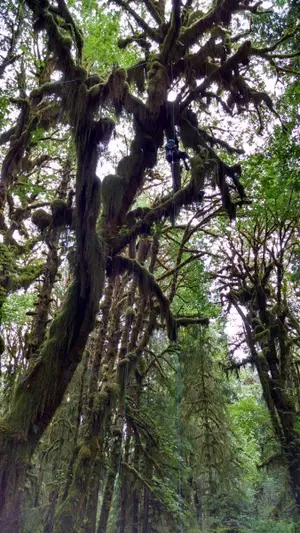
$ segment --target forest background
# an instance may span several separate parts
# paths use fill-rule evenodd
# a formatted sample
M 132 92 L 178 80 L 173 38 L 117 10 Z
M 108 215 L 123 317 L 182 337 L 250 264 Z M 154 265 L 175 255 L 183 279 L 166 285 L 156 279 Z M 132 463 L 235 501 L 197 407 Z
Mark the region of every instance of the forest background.
M 291 533 L 300 531 L 300 278 L 299 217 L 300 193 L 299 103 L 300 9 L 294 0 L 255 2 L 248 0 L 184 1 L 84 0 L 1 0 L 0 101 L 0 397 L 0 531 L 4 533 L 114 533 L 249 533 Z M 189 155 L 187 170 L 181 160 L 165 161 L 165 144 L 169 138 L 177 138 L 180 151 Z

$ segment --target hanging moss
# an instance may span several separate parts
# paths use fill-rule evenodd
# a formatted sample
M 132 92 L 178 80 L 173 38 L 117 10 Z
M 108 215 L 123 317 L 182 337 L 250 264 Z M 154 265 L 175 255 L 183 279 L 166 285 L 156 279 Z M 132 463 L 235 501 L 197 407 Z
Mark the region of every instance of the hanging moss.
M 125 186 L 124 179 L 117 175 L 108 175 L 103 180 L 101 189 L 102 195 L 103 215 L 111 220 L 115 219 L 118 215 L 121 209 L 125 190 Z
M 241 304 L 244 305 L 248 303 L 253 299 L 254 292 L 253 289 L 249 288 L 245 289 L 242 288 L 238 290 L 231 290 L 230 293 L 230 297 L 233 298 Z
M 145 168 L 152 169 L 156 165 L 157 161 L 157 145 L 153 139 L 150 135 L 146 135 L 138 132 L 132 143 L 131 148 L 131 154 L 137 154 L 142 162 Z
M 193 24 L 204 16 L 204 12 L 201 10 L 195 10 L 191 9 L 190 11 L 189 9 L 188 22 L 187 26 L 189 26 Z
M 48 213 L 43 209 L 37 209 L 32 215 L 31 219 L 33 224 L 41 231 L 43 231 L 51 225 L 52 219 L 51 215 Z
M 67 204 L 67 203 L 60 199 L 55 199 L 51 204 L 51 208 L 53 220 L 53 226 L 55 227 L 64 226 L 68 225 L 69 227 L 72 223 L 72 210 Z
M 110 76 L 107 84 L 109 93 L 109 97 L 110 97 L 115 107 L 117 115 L 122 111 L 124 95 L 127 90 L 125 87 L 126 77 L 127 79 L 127 73 L 125 69 L 119 68 L 114 70 Z
M 148 74 L 148 94 L 149 92 L 148 105 L 150 110 L 154 115 L 158 115 L 161 107 L 166 101 L 169 81 L 167 71 L 165 67 L 158 61 L 154 61 Z
M 143 61 L 133 66 L 135 67 L 128 69 L 127 73 L 127 77 L 129 84 L 134 83 L 139 93 L 143 93 L 145 90 L 145 68 L 144 61 Z
M 117 169 L 117 174 L 127 182 L 127 183 L 137 175 L 143 170 L 143 165 L 144 161 L 143 152 L 140 150 L 139 152 L 135 152 L 129 155 L 122 158 L 119 163 Z
M 28 289 L 32 282 L 38 278 L 41 274 L 43 270 L 43 264 L 41 260 L 39 260 L 34 264 L 30 264 L 18 269 L 16 272 L 11 275 L 10 284 L 10 290 L 17 290 L 21 288 Z
M 202 153 L 195 156 L 190 160 L 191 167 L 191 171 L 192 179 L 194 183 L 197 190 L 203 189 L 204 187 L 205 176 L 206 170 L 206 154 L 203 150 Z
M 162 291 L 159 285 L 151 273 L 137 261 L 121 256 L 116 256 L 108 267 L 107 272 L 108 275 L 115 274 L 121 274 L 125 271 L 132 273 L 134 273 L 137 278 L 140 287 L 143 294 L 148 295 L 152 294 L 156 297 L 160 307 L 160 311 L 162 319 L 165 320 L 167 328 L 169 339 L 176 342 L 177 334 L 176 322 L 170 310 L 170 303 L 168 299 Z
M 136 312 L 134 308 L 132 307 L 127 307 L 125 313 L 127 317 L 133 317 L 133 319 L 136 315 Z
M 180 135 L 183 145 L 187 148 L 193 148 L 195 151 L 197 148 L 198 143 L 199 145 L 199 140 L 197 128 L 195 125 L 191 124 L 189 120 L 183 118 L 180 124 Z

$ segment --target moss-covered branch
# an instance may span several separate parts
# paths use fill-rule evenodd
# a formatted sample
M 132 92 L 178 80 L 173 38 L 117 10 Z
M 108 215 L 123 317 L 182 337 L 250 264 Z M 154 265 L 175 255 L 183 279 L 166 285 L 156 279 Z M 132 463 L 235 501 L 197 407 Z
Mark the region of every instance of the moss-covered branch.
M 114 3 L 119 6 L 123 8 L 135 21 L 143 30 L 148 36 L 149 38 L 158 43 L 160 43 L 161 39 L 159 33 L 148 25 L 142 17 L 137 14 L 134 10 L 129 4 L 122 0 L 114 0 Z
M 74 279 L 68 291 L 66 300 L 57 316 L 50 326 L 49 335 L 40 352 L 35 365 L 17 386 L 15 396 L 10 411 L 1 423 L 3 429 L 0 436 L 0 529 L 5 533 L 14 530 L 14 524 L 19 512 L 20 496 L 29 459 L 45 429 L 51 420 L 62 399 L 67 386 L 81 358 L 89 333 L 93 326 L 103 288 L 105 273 L 105 252 L 96 232 L 96 223 L 100 206 L 100 185 L 95 173 L 99 155 L 98 144 L 106 145 L 114 128 L 111 120 L 94 121 L 87 115 L 87 91 L 80 82 L 73 85 L 65 102 L 66 110 L 75 140 L 77 160 L 75 221 L 76 249 L 76 259 Z M 56 55 L 60 67 L 68 78 L 78 78 L 78 70 L 71 57 L 69 47 L 48 10 L 48 3 L 29 0 L 27 3 L 48 34 L 49 45 Z
M 181 0 L 172 0 L 172 4 L 171 19 L 169 29 L 162 44 L 161 48 L 160 59 L 163 65 L 167 60 L 170 61 L 170 52 L 174 46 L 179 34 L 181 26 L 181 19 L 180 14 Z
M 152 0 L 144 0 L 144 2 L 149 12 L 158 25 L 162 24 L 163 20 L 163 18 L 159 10 L 155 4 Z
M 142 291 L 148 294 L 153 294 L 157 299 L 159 303 L 162 318 L 166 321 L 168 333 L 170 340 L 177 340 L 176 324 L 175 320 L 170 310 L 169 302 L 167 298 L 163 293 L 161 288 L 156 281 L 154 277 L 146 268 L 142 266 L 135 260 L 120 256 L 115 256 L 112 260 L 108 268 L 108 274 L 111 275 L 121 274 L 125 271 L 136 274 Z
M 187 28 L 181 37 L 181 40 L 186 48 L 190 47 L 194 44 L 200 36 L 212 29 L 213 25 L 220 24 L 224 26 L 229 26 L 234 13 L 240 10 L 242 2 L 241 0 L 225 0 L 222 2 L 216 2 L 212 9 Z

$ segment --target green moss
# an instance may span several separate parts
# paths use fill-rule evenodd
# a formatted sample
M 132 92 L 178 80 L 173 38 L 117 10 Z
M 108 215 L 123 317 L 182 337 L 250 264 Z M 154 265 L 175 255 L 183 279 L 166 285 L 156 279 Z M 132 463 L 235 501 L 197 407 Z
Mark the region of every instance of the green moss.
M 10 427 L 6 421 L 2 419 L 0 419 L 0 435 L 5 436 L 7 436 L 8 435 L 10 431 Z
M 33 224 L 41 231 L 42 231 L 49 227 L 51 223 L 52 219 L 51 215 L 48 213 L 43 209 L 37 209 L 33 214 L 31 218 Z
M 141 150 L 137 151 L 132 151 L 132 153 L 128 156 L 123 157 L 119 163 L 117 168 L 117 172 L 120 177 L 125 179 L 128 182 L 141 172 L 143 168 L 143 153 Z
M 134 308 L 132 307 L 127 307 L 125 314 L 126 312 L 126 316 L 130 317 L 134 317 L 136 316 L 136 312 Z
M 158 114 L 161 106 L 164 104 L 167 98 L 168 84 L 169 83 L 168 76 L 166 69 L 162 64 L 155 60 L 152 65 L 151 69 L 148 74 L 148 91 L 149 95 L 148 104 L 150 109 L 153 114 Z
M 108 175 L 103 179 L 101 190 L 102 194 L 103 214 L 111 220 L 116 218 L 118 215 L 122 206 L 123 198 L 125 190 L 125 186 L 123 178 L 117 175 Z
M 9 268 L 12 266 L 13 262 L 13 255 L 9 247 L 9 246 L 6 245 L 2 243 L 0 243 L 0 275 L 4 268 Z
M 91 452 L 88 446 L 84 445 L 82 445 L 79 452 L 78 456 L 78 460 L 81 461 L 85 461 L 90 459 L 91 457 Z
M 190 164 L 191 162 L 191 172 L 192 178 L 194 182 L 197 187 L 197 190 L 202 189 L 203 189 L 204 185 L 205 173 L 205 166 L 206 158 L 199 154 L 191 158 Z
M 67 225 L 71 225 L 72 221 L 72 210 L 64 201 L 60 199 L 55 199 L 51 204 L 51 208 L 53 220 L 53 223 L 54 227 L 64 226 Z
M 136 85 L 138 92 L 143 93 L 145 89 L 145 67 L 144 62 L 141 62 L 141 64 L 138 64 L 133 67 L 135 68 L 129 69 L 128 78 L 129 83 L 133 83 Z
M 122 68 L 118 68 L 113 72 L 109 78 L 108 83 L 109 93 L 110 97 L 114 103 L 118 103 L 122 102 L 124 95 L 124 85 L 126 81 L 127 75 L 126 70 Z
M 11 276 L 11 284 L 10 286 L 11 290 L 17 290 L 21 288 L 27 289 L 33 282 L 41 273 L 43 269 L 43 264 L 40 260 L 35 264 L 27 265 L 19 270 Z
M 120 390 L 118 383 L 115 381 L 111 381 L 107 383 L 106 387 L 108 392 L 109 392 L 114 395 L 118 395 Z
M 105 390 L 107 389 L 104 389 L 100 390 L 96 397 L 94 401 L 94 407 L 97 411 L 98 410 L 102 409 L 103 405 L 107 402 L 108 398 L 108 392 Z

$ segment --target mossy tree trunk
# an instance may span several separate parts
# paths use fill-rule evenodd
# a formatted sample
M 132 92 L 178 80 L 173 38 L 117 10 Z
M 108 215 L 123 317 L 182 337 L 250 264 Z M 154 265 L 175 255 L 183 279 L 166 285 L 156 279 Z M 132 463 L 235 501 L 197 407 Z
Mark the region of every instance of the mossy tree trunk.
M 96 122 L 86 116 L 86 94 L 80 82 L 75 89 L 73 84 L 72 96 L 66 104 L 73 128 L 77 154 L 76 199 L 75 217 L 77 254 L 74 280 L 69 288 L 67 297 L 61 311 L 50 327 L 48 339 L 41 349 L 35 365 L 17 387 L 10 411 L 1 423 L 0 444 L 0 528 L 3 533 L 14 531 L 18 532 L 20 521 L 20 509 L 26 472 L 31 457 L 40 438 L 61 402 L 67 386 L 80 360 L 90 332 L 93 327 L 103 287 L 105 272 L 105 251 L 96 233 L 96 223 L 100 206 L 100 189 L 96 174 L 99 143 L 109 138 L 113 128 L 113 123 L 102 121 Z M 45 29 L 51 36 L 51 45 L 59 60 L 63 57 L 62 63 L 68 76 L 74 77 L 75 65 L 70 55 L 66 57 L 64 52 L 62 39 L 52 16 L 39 4 L 29 1 L 28 4 L 43 23 Z
M 130 362 L 130 371 L 134 372 L 137 357 L 143 352 L 155 325 L 154 297 L 158 301 L 161 318 L 166 322 L 170 339 L 176 340 L 176 328 L 168 300 L 152 274 L 137 260 L 119 255 L 128 246 L 145 234 L 150 234 L 155 223 L 172 217 L 184 207 L 202 203 L 204 181 L 213 176 L 220 191 L 223 206 L 232 219 L 235 215 L 237 203 L 232 201 L 228 179 L 243 203 L 245 194 L 239 181 L 240 165 L 228 166 L 213 149 L 214 145 L 230 154 L 240 154 L 241 150 L 233 148 L 225 142 L 210 135 L 200 127 L 198 119 L 191 106 L 195 102 L 206 110 L 211 100 L 219 103 L 231 115 L 233 106 L 244 108 L 253 103 L 257 109 L 264 103 L 273 111 L 269 96 L 247 85 L 241 74 L 248 65 L 252 56 L 267 60 L 274 67 L 274 58 L 267 55 L 278 47 L 276 43 L 271 49 L 255 49 L 248 40 L 239 45 L 238 35 L 233 48 L 228 34 L 233 14 L 251 11 L 251 2 L 231 1 L 218 2 L 203 16 L 199 16 L 194 23 L 189 24 L 189 10 L 177 0 L 173 0 L 171 16 L 162 2 L 159 8 L 148 2 L 156 25 L 152 28 L 125 3 L 117 1 L 143 30 L 143 42 L 150 46 L 155 42 L 157 50 L 156 62 L 145 61 L 148 74 L 148 92 L 143 101 L 131 93 L 126 78 L 130 70 L 114 69 L 106 83 L 88 74 L 80 65 L 82 53 L 82 38 L 63 0 L 52 6 L 49 1 L 26 0 L 26 4 L 33 13 L 36 31 L 42 31 L 47 35 L 49 50 L 54 57 L 55 69 L 63 74 L 60 81 L 47 82 L 31 92 L 29 99 L 24 95 L 17 142 L 10 149 L 2 170 L 6 187 L 12 164 L 19 164 L 32 131 L 40 125 L 38 113 L 30 120 L 29 101 L 48 103 L 53 97 L 59 104 L 56 119 L 62 114 L 67 117 L 73 132 L 77 157 L 75 225 L 76 251 L 74 277 L 61 310 L 49 329 L 47 341 L 36 349 L 35 365 L 18 385 L 9 413 L 0 423 L 0 529 L 5 533 L 18 530 L 20 505 L 26 472 L 31 456 L 60 403 L 83 353 L 89 334 L 93 327 L 104 284 L 105 268 L 110 277 L 135 273 L 135 280 L 146 295 L 148 325 L 139 337 L 136 323 L 131 338 L 138 341 Z M 133 210 L 128 214 L 145 181 L 145 171 L 155 168 L 158 149 L 163 146 L 165 136 L 174 136 L 176 126 L 179 131 L 183 145 L 194 152 L 191 175 L 186 186 L 172 194 L 165 195 L 149 209 Z M 112 121 L 98 118 L 101 104 L 127 112 L 134 122 L 134 136 L 129 155 L 119 161 L 116 175 L 106 177 L 102 183 L 103 207 L 99 238 L 96 228 L 100 205 L 100 185 L 96 175 L 99 146 L 107 144 L 113 129 Z M 86 487 L 96 455 L 100 424 L 111 411 L 111 405 L 102 405 L 98 422 L 88 446 L 86 440 L 80 451 L 73 473 L 72 498 L 66 500 L 55 523 L 56 533 L 74 531 L 77 526 L 75 517 L 85 500 Z M 130 309 L 127 315 L 120 355 L 119 378 L 129 362 L 125 360 L 130 345 L 130 330 L 133 319 Z M 108 480 L 102 522 L 106 528 L 115 470 Z M 168 92 L 180 84 L 184 87 L 186 96 L 169 103 Z M 186 53 L 211 32 L 208 44 L 204 44 L 198 52 Z M 0 217 L 3 222 L 6 197 L 1 188 Z M 112 464 L 116 460 L 121 444 L 116 440 L 112 453 Z M 231 100 L 230 109 L 219 95 L 219 91 L 228 93 Z M 122 394 L 119 399 L 119 408 L 124 400 L 124 380 L 119 379 Z M 95 390 L 98 382 L 99 361 L 95 361 Z M 212 32 L 224 24 L 225 31 Z M 61 31 L 62 27 L 70 35 L 66 38 Z M 218 85 L 216 93 L 206 92 Z M 7 278 L 2 279 L 6 291 Z M 41 343 L 46 328 L 39 337 Z
M 129 487 L 127 471 L 121 466 L 121 478 L 120 499 L 119 522 L 119 533 L 125 533 L 126 527 L 126 520 L 128 512 L 128 506 L 129 498 L 128 489 Z M 128 464 L 131 439 L 131 435 L 129 431 L 127 431 L 126 439 L 124 447 L 124 462 Z
M 235 241 L 235 235 L 228 236 L 228 245 L 232 252 L 231 260 L 233 269 L 230 284 L 231 289 L 226 298 L 234 307 L 241 318 L 245 329 L 245 341 L 248 345 L 250 356 L 243 364 L 251 363 L 256 368 L 262 388 L 263 396 L 267 406 L 276 439 L 281 449 L 282 461 L 287 466 L 292 494 L 299 514 L 300 508 L 300 435 L 297 425 L 299 414 L 299 405 L 290 387 L 295 365 L 291 340 L 295 334 L 299 334 L 299 328 L 288 300 L 285 286 L 291 249 L 296 245 L 298 232 L 296 219 L 286 220 L 279 216 L 274 224 L 274 217 L 257 218 L 255 230 L 247 234 L 247 250 L 243 249 L 244 256 L 253 254 L 255 267 L 252 272 L 249 267 L 249 260 L 245 259 L 243 264 L 237 264 L 232 260 L 233 255 L 241 252 Z M 270 242 L 278 243 L 277 251 L 270 252 L 271 247 Z
M 114 492 L 116 478 L 120 473 L 120 460 L 122 444 L 122 426 L 117 429 L 115 435 L 113 436 L 113 440 L 110 457 L 110 463 L 103 496 L 103 500 L 101 510 L 97 531 L 97 533 L 106 533 L 107 529 L 108 522 L 109 516 L 111 509 Z M 116 509 L 116 514 L 118 511 Z

